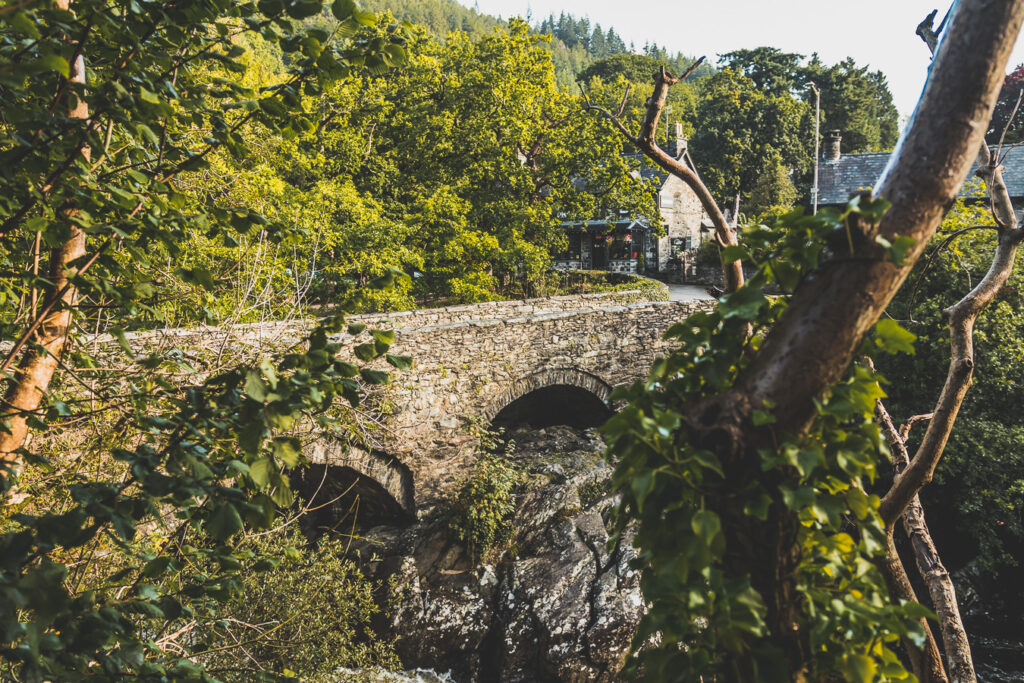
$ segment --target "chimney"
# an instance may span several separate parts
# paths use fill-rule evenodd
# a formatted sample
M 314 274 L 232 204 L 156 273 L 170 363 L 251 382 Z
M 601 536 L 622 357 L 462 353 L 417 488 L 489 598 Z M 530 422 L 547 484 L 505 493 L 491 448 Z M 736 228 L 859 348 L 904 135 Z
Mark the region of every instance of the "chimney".
M 677 121 L 673 125 L 672 133 L 669 139 L 669 151 L 676 159 L 680 158 L 687 148 L 687 140 L 683 133 L 683 127 L 681 122 Z
M 825 161 L 831 162 L 835 162 L 839 160 L 841 156 L 841 130 L 830 130 L 825 133 L 824 138 L 823 157 Z

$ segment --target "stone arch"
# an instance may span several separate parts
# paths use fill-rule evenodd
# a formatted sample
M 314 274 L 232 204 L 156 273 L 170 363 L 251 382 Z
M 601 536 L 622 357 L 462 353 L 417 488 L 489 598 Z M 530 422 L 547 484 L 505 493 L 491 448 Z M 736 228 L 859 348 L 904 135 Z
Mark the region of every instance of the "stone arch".
M 557 387 L 570 387 L 586 392 L 607 406 L 612 387 L 598 376 L 573 368 L 556 368 L 539 371 L 515 381 L 498 396 L 483 412 L 482 417 L 489 422 L 493 422 L 501 412 L 518 400 L 540 390 Z
M 315 465 L 323 465 L 332 468 L 346 469 L 368 479 L 384 493 L 392 499 L 394 503 L 410 521 L 416 518 L 416 509 L 414 495 L 413 477 L 410 469 L 395 457 L 377 450 L 368 450 L 353 446 L 346 446 L 334 440 L 322 440 L 313 444 L 309 452 L 309 460 Z

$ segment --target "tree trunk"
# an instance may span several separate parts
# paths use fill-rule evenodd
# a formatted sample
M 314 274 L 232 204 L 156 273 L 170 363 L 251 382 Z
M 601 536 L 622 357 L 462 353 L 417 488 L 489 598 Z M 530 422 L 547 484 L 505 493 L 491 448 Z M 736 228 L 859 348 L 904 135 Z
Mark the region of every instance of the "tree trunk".
M 5 475 L 18 472 L 23 461 L 19 451 L 24 445 L 28 434 L 28 417 L 38 410 L 59 364 L 59 360 L 66 345 L 73 318 L 73 311 L 77 298 L 77 289 L 68 282 L 72 271 L 70 264 L 86 254 L 86 236 L 82 230 L 69 221 L 70 238 L 50 254 L 49 279 L 52 283 L 44 302 L 50 309 L 31 339 L 32 344 L 24 353 L 4 398 L 5 402 L 0 418 L 4 421 L 7 431 L 0 431 L 0 467 Z M 77 98 L 72 92 L 64 96 L 72 99 L 67 108 L 69 117 L 84 119 L 88 117 L 88 107 L 85 101 Z M 85 84 L 85 59 L 80 55 L 71 66 L 69 80 L 74 83 Z M 70 9 L 70 0 L 56 0 L 57 7 L 64 10 Z M 90 156 L 90 148 L 84 147 L 81 154 L 88 160 Z M 74 209 L 69 209 L 63 213 L 66 220 L 73 215 Z
M 730 391 L 693 406 L 687 412 L 687 421 L 697 446 L 716 453 L 726 472 L 758 467 L 760 447 L 772 447 L 782 435 L 799 435 L 807 429 L 816 414 L 815 403 L 844 374 L 858 348 L 893 298 L 956 198 L 984 136 L 1004 75 L 1005 67 L 1024 18 L 1024 1 L 962 0 L 957 3 L 930 70 L 929 77 L 913 117 L 875 191 L 893 204 L 877 225 L 860 225 L 853 257 L 827 262 L 802 284 L 749 366 Z M 783 648 L 790 660 L 790 671 L 797 675 L 804 663 L 797 618 L 795 561 L 799 522 L 794 514 L 779 513 L 763 522 L 736 514 L 723 518 L 723 528 L 737 527 L 727 539 L 726 569 L 730 575 L 748 575 L 767 605 L 773 643 Z M 875 241 L 880 235 L 892 242 L 903 236 L 915 241 L 905 262 L 897 265 Z M 751 413 L 768 405 L 776 421 L 772 426 L 755 426 Z

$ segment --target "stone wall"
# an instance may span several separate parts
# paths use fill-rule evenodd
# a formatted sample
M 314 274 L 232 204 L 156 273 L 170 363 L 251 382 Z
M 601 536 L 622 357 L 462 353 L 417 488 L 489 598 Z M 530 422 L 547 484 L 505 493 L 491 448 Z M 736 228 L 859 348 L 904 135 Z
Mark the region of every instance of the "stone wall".
M 372 327 L 398 329 L 466 322 L 484 319 L 508 319 L 554 312 L 587 311 L 646 300 L 649 295 L 640 289 L 614 292 L 546 297 L 522 300 L 502 301 L 384 313 L 372 313 L 348 316 L 347 321 L 354 323 L 360 322 Z M 220 345 L 243 349 L 278 348 L 298 340 L 313 327 L 311 320 L 293 320 L 240 324 L 223 327 L 205 326 L 136 332 L 125 335 L 135 351 L 140 352 L 148 348 L 167 346 L 199 347 L 216 350 Z M 115 341 L 108 335 L 99 335 L 85 342 L 91 346 L 111 344 Z

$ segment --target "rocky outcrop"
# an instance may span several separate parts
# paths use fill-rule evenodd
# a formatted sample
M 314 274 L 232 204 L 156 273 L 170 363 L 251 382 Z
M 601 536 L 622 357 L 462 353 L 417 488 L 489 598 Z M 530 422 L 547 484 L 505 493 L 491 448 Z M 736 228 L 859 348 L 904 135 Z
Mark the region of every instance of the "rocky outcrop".
M 610 470 L 600 457 L 601 443 L 592 433 L 559 426 L 541 430 L 519 429 L 512 435 L 518 446 L 510 457 L 528 475 L 529 482 L 517 499 L 512 542 L 477 567 L 470 563 L 463 548 L 453 541 L 441 514 L 403 529 L 375 529 L 368 531 L 359 551 L 378 578 L 393 577 L 395 591 L 387 631 L 398 638 L 397 649 L 405 665 L 450 672 L 455 681 L 616 681 L 643 608 L 637 573 L 628 567 L 634 553 L 627 538 L 609 548 L 608 517 L 615 500 L 608 494 Z

